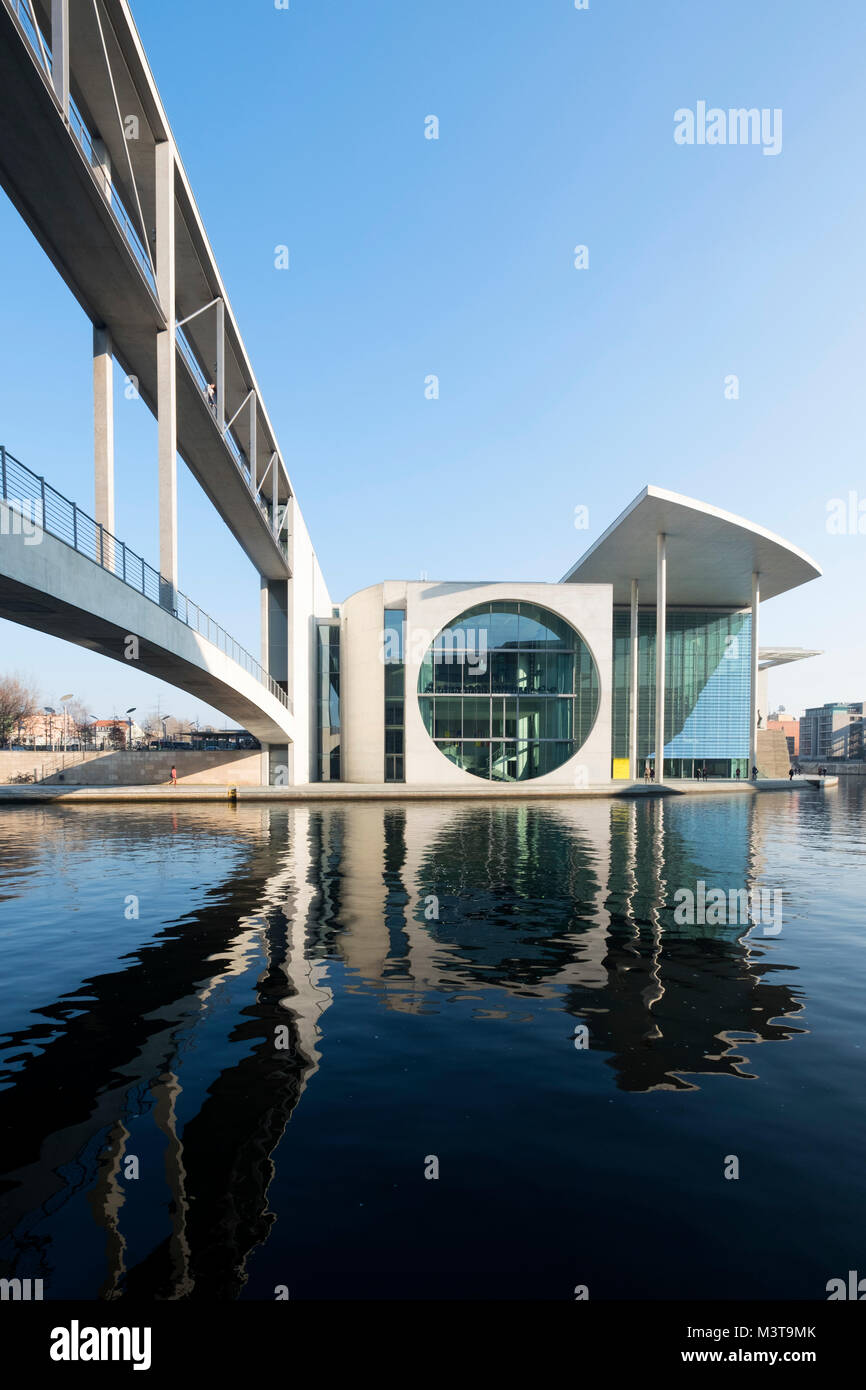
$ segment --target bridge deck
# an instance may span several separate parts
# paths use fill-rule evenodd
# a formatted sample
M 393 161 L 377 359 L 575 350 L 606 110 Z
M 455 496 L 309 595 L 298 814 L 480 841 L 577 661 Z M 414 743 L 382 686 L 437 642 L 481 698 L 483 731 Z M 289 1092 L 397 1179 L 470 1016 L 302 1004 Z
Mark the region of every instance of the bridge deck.
M 294 719 L 284 697 L 280 698 L 249 669 L 166 608 L 130 586 L 105 567 L 43 529 L 26 532 L 21 529 L 21 513 L 0 500 L 0 617 L 37 629 L 118 660 L 135 662 L 136 667 L 191 693 L 238 722 L 263 743 L 282 745 L 293 740 Z

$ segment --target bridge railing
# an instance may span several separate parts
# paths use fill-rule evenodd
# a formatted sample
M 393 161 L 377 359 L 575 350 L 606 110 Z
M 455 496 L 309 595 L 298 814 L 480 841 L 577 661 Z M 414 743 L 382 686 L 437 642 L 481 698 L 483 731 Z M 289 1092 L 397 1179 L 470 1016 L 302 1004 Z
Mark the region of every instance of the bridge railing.
M 208 381 L 189 340 L 181 328 L 176 328 L 177 344 L 195 382 L 203 397 L 207 400 Z M 224 441 L 249 485 L 251 478 L 249 461 L 232 433 L 231 429 L 226 429 L 223 434 Z
M 217 647 L 268 689 L 279 702 L 291 712 L 293 704 L 285 692 L 255 658 L 238 643 L 208 614 L 176 588 L 140 556 L 72 501 L 60 493 L 0 445 L 0 495 L 7 508 L 1 532 L 12 531 L 35 539 L 41 529 L 69 546 L 175 617 Z
M 176 340 L 182 356 L 199 391 L 206 402 L 210 404 L 208 396 L 208 380 L 191 343 L 182 328 L 176 328 Z M 252 476 L 249 460 L 235 438 L 231 429 L 227 428 L 223 432 L 223 439 L 251 491 L 255 491 L 255 483 Z M 256 501 L 284 556 L 288 559 L 288 549 L 285 539 L 275 534 L 269 509 L 261 497 L 256 496 Z

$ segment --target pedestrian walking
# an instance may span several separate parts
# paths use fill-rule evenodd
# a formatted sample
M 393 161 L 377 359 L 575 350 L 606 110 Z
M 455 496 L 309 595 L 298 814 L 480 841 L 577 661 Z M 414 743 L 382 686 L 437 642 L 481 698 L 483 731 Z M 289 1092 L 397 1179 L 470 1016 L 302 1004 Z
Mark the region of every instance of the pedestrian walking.
M 172 765 L 171 770 L 170 779 L 170 783 L 173 787 L 177 785 L 177 770 L 175 765 Z
M 790 766 L 788 775 L 789 777 L 789 781 L 792 781 L 794 774 L 794 768 Z
M 650 781 L 650 765 L 648 760 L 646 760 L 644 770 L 644 782 L 647 783 Z

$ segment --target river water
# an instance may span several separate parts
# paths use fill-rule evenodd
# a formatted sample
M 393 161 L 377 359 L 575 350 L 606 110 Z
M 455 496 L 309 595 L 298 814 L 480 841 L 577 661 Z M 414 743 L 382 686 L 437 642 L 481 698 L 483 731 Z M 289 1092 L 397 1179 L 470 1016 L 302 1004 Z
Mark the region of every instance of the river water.
M 2 1129 L 0 1273 L 43 1280 L 44 1298 L 573 1299 L 581 1287 L 593 1298 L 825 1298 L 827 1280 L 866 1267 L 866 1038 L 866 795 L 859 785 L 745 796 L 518 803 L 329 803 L 288 806 L 14 807 L 0 811 L 0 1122 Z M 774 914 L 703 922 L 687 906 L 698 887 L 762 891 Z

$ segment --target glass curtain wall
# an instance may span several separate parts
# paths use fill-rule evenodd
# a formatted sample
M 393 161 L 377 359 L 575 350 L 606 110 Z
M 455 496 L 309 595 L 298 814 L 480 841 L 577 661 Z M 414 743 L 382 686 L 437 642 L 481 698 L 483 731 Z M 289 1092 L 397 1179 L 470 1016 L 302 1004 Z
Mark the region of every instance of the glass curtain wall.
M 384 778 L 385 782 L 401 782 L 405 780 L 405 613 L 401 610 L 385 609 L 383 656 L 385 671 L 385 757 Z
M 514 781 L 538 777 L 557 768 L 573 756 L 584 743 L 595 721 L 599 702 L 598 672 L 588 647 L 567 621 L 538 605 L 521 602 L 489 602 L 466 611 L 438 635 L 421 665 L 418 688 L 419 704 L 425 727 L 443 754 L 466 771 L 489 780 Z
M 341 780 L 340 662 L 340 629 L 338 621 L 318 623 L 318 781 Z
M 712 776 L 748 775 L 751 613 L 747 610 L 729 612 L 667 609 L 665 692 L 665 775 L 692 777 L 698 767 Z M 655 754 L 655 610 L 648 608 L 639 612 L 639 685 L 637 759 L 639 776 L 645 761 Z M 614 608 L 612 758 L 627 759 L 630 697 L 630 614 L 627 608 Z

